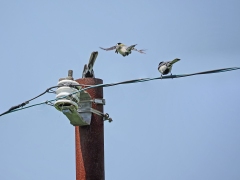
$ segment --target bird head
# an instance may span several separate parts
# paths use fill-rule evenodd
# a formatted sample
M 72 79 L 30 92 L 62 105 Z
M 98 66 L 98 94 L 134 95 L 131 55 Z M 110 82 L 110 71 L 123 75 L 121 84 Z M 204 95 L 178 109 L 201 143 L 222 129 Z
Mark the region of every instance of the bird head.
M 159 63 L 158 68 L 164 63 L 163 61 Z
M 116 47 L 117 46 L 122 46 L 124 44 L 120 43 L 117 43 Z
M 163 62 L 163 61 L 159 63 L 159 67 Z

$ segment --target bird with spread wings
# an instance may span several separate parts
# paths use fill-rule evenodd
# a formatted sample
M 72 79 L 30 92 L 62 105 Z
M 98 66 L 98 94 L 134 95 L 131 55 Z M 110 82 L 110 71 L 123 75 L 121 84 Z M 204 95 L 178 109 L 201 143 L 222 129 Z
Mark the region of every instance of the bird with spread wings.
M 132 50 L 137 51 L 137 52 L 145 54 L 144 50 L 145 51 L 146 51 L 145 49 L 137 50 L 135 47 L 137 44 L 129 46 L 127 46 L 121 43 L 117 43 L 116 45 L 109 48 L 105 48 L 99 47 L 102 49 L 107 51 L 114 50 L 115 50 L 115 53 L 120 53 L 123 57 L 124 55 L 124 57 L 129 55 L 130 53 L 131 55 Z

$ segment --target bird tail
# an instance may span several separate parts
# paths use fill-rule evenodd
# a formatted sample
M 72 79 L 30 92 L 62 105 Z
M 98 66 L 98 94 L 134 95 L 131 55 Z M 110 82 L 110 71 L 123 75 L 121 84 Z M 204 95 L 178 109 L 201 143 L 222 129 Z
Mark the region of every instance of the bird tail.
M 178 58 L 176 58 L 170 62 L 171 65 L 181 60 Z
M 147 54 L 145 53 L 146 49 L 142 49 L 140 50 L 136 50 L 140 53 Z

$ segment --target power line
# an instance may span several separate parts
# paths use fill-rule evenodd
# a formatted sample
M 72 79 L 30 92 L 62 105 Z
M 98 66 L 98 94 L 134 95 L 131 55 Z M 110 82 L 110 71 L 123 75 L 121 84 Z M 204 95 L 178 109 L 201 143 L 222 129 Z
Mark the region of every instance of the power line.
M 15 106 L 13 106 L 8 110 L 5 112 L 1 114 L 0 115 L 1 116 L 5 114 L 7 114 L 13 111 L 14 110 L 24 106 L 30 102 L 31 101 L 38 98 L 39 97 L 45 94 L 46 93 L 52 93 L 51 89 L 52 90 L 54 88 L 61 87 L 59 86 L 53 86 L 47 89 L 42 93 L 35 97 L 22 103 Z
M 80 89 L 80 90 L 70 94 L 71 95 L 89 89 L 100 87 L 107 87 L 119 85 L 124 84 L 129 84 L 143 82 L 155 80 L 164 79 L 169 79 L 180 78 L 190 76 L 208 74 L 218 73 L 236 70 L 240 69 L 240 67 L 234 67 L 230 68 L 227 68 L 212 70 L 200 72 L 189 74 L 172 75 L 159 77 L 153 78 L 144 78 L 129 80 L 116 83 L 110 83 L 94 85 L 93 86 L 87 85 L 83 85 L 88 87 Z M 45 104 L 47 104 L 60 99 L 66 98 L 67 96 L 62 97 L 57 99 L 54 99 L 40 103 L 37 103 L 29 106 L 23 107 L 31 101 L 47 93 L 51 92 L 50 90 L 54 88 L 65 86 L 73 87 L 77 85 L 62 85 L 60 86 L 54 86 L 47 89 L 47 90 L 35 97 L 16 106 L 11 107 L 9 110 L 1 114 L 0 115 L 1 116 L 17 111 L 29 108 L 40 105 Z M 83 86 L 81 83 L 79 86 Z M 19 108 L 22 107 L 21 109 Z

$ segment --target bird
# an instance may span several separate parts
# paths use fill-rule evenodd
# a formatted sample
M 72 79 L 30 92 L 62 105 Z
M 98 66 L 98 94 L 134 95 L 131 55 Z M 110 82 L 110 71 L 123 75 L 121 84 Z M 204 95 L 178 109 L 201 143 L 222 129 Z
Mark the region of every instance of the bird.
M 171 73 L 172 76 L 172 73 L 171 72 L 173 64 L 181 60 L 178 58 L 173 59 L 175 60 L 164 62 L 160 62 L 158 66 L 158 70 L 161 74 L 161 79 L 163 74 L 164 75 Z
M 114 50 L 116 51 L 114 52 L 118 54 L 119 53 L 124 57 L 129 55 L 130 53 L 131 55 L 132 50 L 137 51 L 137 52 L 145 54 L 145 49 L 138 50 L 134 47 L 138 44 L 130 45 L 132 46 L 127 46 L 121 43 L 117 43 L 116 45 L 109 48 L 103 48 L 101 47 L 99 48 L 107 51 Z
M 93 67 L 95 62 L 98 55 L 98 53 L 96 50 L 94 53 L 93 51 L 90 57 L 89 62 L 89 63 L 84 65 L 83 73 L 82 74 L 82 78 L 95 78 Z

